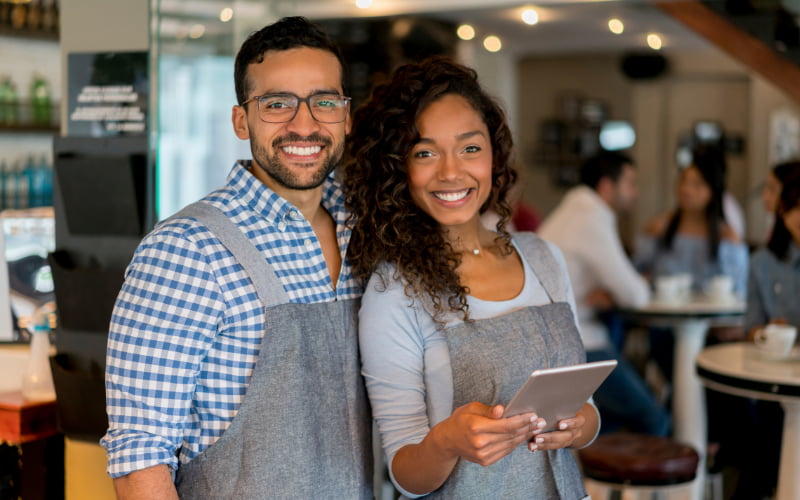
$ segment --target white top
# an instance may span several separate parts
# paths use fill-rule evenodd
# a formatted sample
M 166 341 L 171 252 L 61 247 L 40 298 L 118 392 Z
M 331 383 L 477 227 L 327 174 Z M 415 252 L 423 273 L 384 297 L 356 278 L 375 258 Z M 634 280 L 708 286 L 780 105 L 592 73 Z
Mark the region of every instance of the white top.
M 725 191 L 723 197 L 723 214 L 728 225 L 736 234 L 740 239 L 745 240 L 745 216 L 740 204 L 730 192 Z
M 614 212 L 590 187 L 582 185 L 569 190 L 559 205 L 544 221 L 537 232 L 542 238 L 556 244 L 564 254 L 576 301 L 578 322 L 586 351 L 598 350 L 608 346 L 610 342 L 606 328 L 595 317 L 595 310 L 586 304 L 585 299 L 588 293 L 599 288 L 608 291 L 617 305 L 628 308 L 641 307 L 650 300 L 650 291 L 648 283 L 634 268 L 625 252 L 620 239 Z

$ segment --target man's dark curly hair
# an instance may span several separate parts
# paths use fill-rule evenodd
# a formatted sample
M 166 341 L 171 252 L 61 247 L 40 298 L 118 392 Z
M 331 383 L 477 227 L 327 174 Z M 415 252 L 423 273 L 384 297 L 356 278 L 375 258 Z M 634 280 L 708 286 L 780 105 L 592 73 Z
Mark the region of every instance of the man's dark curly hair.
M 466 297 L 470 291 L 461 284 L 456 270 L 461 262 L 461 255 L 447 241 L 439 223 L 414 204 L 409 191 L 407 157 L 420 138 L 416 123 L 420 114 L 432 103 L 447 95 L 461 96 L 479 113 L 488 129 L 492 150 L 492 193 L 479 212 L 492 209 L 499 215 L 497 243 L 505 254 L 510 254 L 512 249 L 510 236 L 505 227 L 512 213 L 506 195 L 518 176 L 511 164 L 513 141 L 502 108 L 481 88 L 474 70 L 442 57 L 435 57 L 422 62 L 403 65 L 394 71 L 389 81 L 374 88 L 370 100 L 355 111 L 343 176 L 346 204 L 351 213 L 350 222 L 353 231 L 348 253 L 356 277 L 365 283 L 384 261 L 396 267 L 395 279 L 403 279 L 407 296 L 428 299 L 434 318 L 438 323 L 442 314 L 451 311 L 461 311 L 465 320 L 469 319 Z
M 296 16 L 284 18 L 253 33 L 244 41 L 237 54 L 234 64 L 234 75 L 237 103 L 241 104 L 248 99 L 251 88 L 251 83 L 247 78 L 247 69 L 250 64 L 263 62 L 266 51 L 281 51 L 303 47 L 315 48 L 331 52 L 338 59 L 342 72 L 342 89 L 344 90 L 345 66 L 342 54 L 338 47 L 319 25 L 311 22 L 303 17 Z

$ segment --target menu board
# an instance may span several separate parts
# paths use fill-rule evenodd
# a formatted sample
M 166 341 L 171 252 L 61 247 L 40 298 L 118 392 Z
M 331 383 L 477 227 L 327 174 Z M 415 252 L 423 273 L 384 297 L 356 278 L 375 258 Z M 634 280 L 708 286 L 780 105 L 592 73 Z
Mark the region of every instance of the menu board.
M 104 137 L 126 135 L 144 135 L 147 131 L 149 91 L 148 52 L 132 52 L 74 53 L 68 54 L 68 117 L 67 136 L 75 136 Z

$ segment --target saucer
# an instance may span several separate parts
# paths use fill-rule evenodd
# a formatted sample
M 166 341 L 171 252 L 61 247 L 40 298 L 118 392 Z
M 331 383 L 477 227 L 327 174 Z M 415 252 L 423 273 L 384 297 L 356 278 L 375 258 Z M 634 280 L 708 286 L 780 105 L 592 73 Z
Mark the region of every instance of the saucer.
M 774 354 L 760 350 L 758 347 L 753 346 L 753 352 L 758 359 L 765 361 L 800 361 L 800 347 L 795 347 L 787 354 Z

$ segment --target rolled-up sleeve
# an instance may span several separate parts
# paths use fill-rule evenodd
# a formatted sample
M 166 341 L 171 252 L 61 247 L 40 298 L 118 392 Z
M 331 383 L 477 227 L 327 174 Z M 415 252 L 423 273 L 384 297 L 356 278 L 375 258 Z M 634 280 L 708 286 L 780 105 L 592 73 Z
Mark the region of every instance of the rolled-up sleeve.
M 214 339 L 224 306 L 218 286 L 203 254 L 189 241 L 167 232 L 147 238 L 140 246 L 126 272 L 126 278 L 115 305 L 110 326 L 106 363 L 106 393 L 109 429 L 101 441 L 108 454 L 108 473 L 112 478 L 158 464 L 165 464 L 177 468 L 176 450 L 182 445 L 185 429 L 192 424 L 191 407 L 200 365 Z

